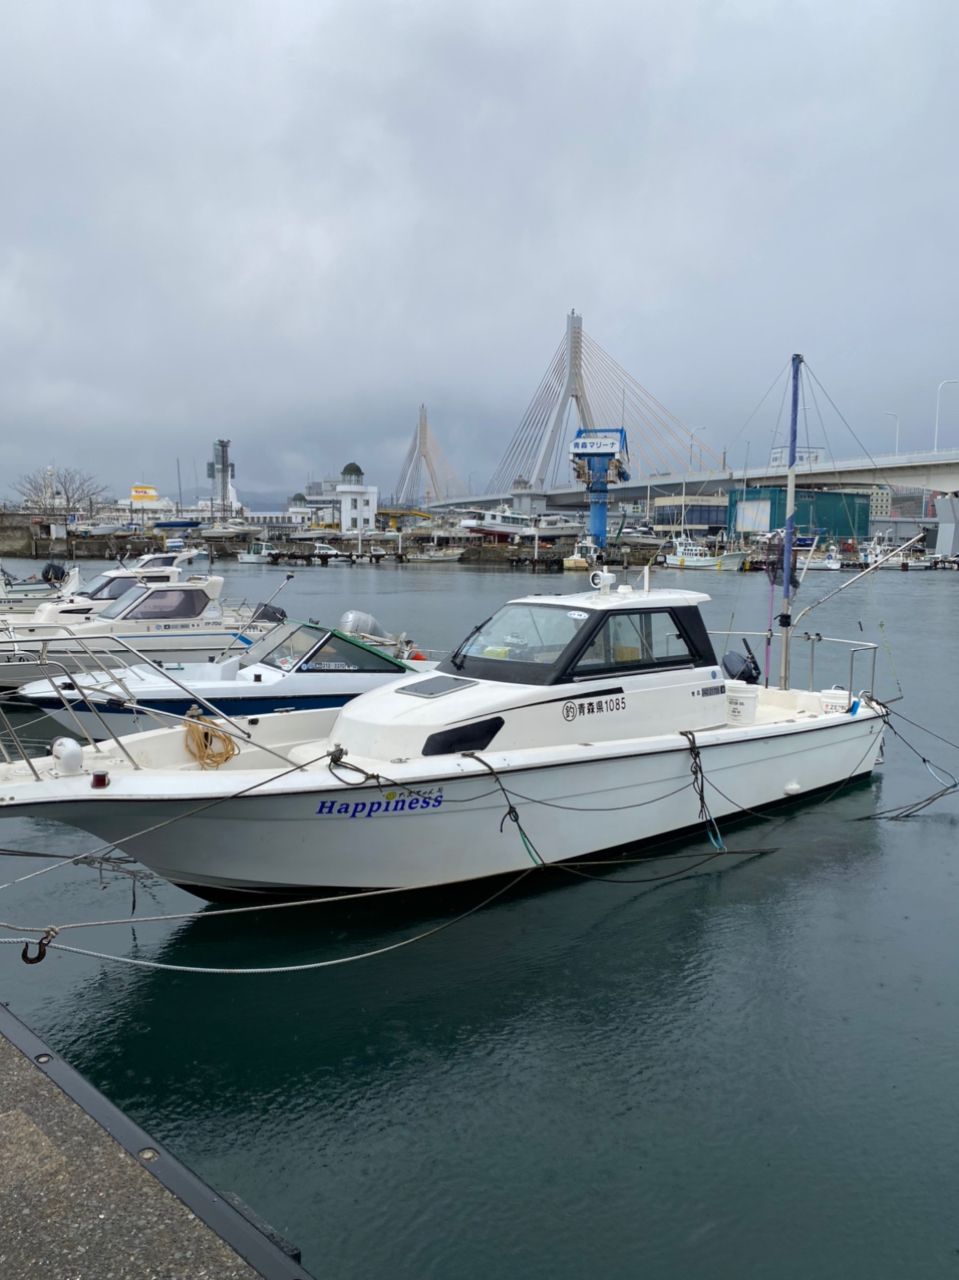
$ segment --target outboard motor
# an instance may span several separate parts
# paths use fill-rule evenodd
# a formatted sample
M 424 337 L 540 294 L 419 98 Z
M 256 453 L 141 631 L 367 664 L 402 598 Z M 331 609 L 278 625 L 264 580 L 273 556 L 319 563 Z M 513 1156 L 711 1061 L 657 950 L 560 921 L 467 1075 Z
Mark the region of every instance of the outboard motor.
M 722 666 L 726 674 L 730 679 L 739 680 L 751 685 L 759 683 L 761 676 L 761 669 L 748 641 L 744 638 L 745 655 L 735 651 L 728 651 L 722 658 Z
M 256 607 L 253 613 L 251 621 L 261 621 L 277 623 L 283 622 L 287 619 L 287 615 L 286 611 L 279 607 L 268 603 L 260 603 Z
M 60 583 L 67 577 L 67 570 L 63 565 L 52 561 L 47 563 L 42 571 L 41 576 L 42 580 L 48 584 Z
M 386 632 L 374 617 L 368 613 L 353 609 L 345 611 L 338 624 L 338 630 L 348 635 L 378 637 L 385 640 L 389 638 Z

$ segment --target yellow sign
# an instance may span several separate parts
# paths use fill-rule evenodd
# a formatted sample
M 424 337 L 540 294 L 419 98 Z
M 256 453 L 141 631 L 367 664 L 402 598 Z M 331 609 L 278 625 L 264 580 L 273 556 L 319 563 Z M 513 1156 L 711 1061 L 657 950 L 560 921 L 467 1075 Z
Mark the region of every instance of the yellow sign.
M 154 503 L 158 501 L 158 494 L 156 488 L 151 485 L 142 484 L 138 485 L 132 485 L 130 493 L 130 499 L 132 503 Z

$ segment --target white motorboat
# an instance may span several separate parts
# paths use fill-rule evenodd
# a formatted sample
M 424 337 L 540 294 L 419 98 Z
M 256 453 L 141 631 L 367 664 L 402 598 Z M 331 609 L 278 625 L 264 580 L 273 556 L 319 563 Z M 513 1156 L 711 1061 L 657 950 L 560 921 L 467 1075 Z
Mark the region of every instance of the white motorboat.
M 477 508 L 473 513 L 459 521 L 459 528 L 469 533 L 500 536 L 516 539 L 524 538 L 577 537 L 583 533 L 583 522 L 580 516 L 554 512 L 545 512 L 533 515 L 516 512 L 509 504 L 505 503 L 496 508 L 488 510 Z
M 527 596 L 512 601 L 475 629 L 435 672 L 392 682 L 336 709 L 270 715 L 248 722 L 207 721 L 120 738 L 94 747 L 59 738 L 48 757 L 0 765 L 0 815 L 54 818 L 117 845 L 168 880 L 209 898 L 238 895 L 288 896 L 322 890 L 408 888 L 499 875 L 579 858 L 703 824 L 704 806 L 715 819 L 841 785 L 873 771 L 882 743 L 886 709 L 867 692 L 767 688 L 723 675 L 700 611 L 708 596 L 688 591 L 612 588 L 612 574 L 595 573 L 592 591 L 564 596 Z M 729 668 L 757 678 L 741 658 Z
M 286 616 L 270 605 L 236 609 L 219 603 L 224 579 L 217 576 L 198 575 L 181 581 L 167 582 L 134 581 L 123 594 L 109 602 L 100 612 L 76 617 L 66 626 L 57 604 L 41 606 L 29 617 L 0 627 L 0 689 L 13 689 L 33 680 L 88 669 L 91 664 L 128 662 L 131 649 L 155 661 L 201 661 L 218 656 L 230 647 L 247 646 Z
M 234 517 L 222 521 L 201 525 L 198 531 L 200 536 L 206 539 L 225 541 L 245 537 L 251 534 L 256 534 L 261 532 L 259 527 L 239 517 Z
M 283 623 L 241 654 L 232 654 L 214 662 L 175 664 L 136 663 L 118 670 L 98 670 L 36 681 L 19 689 L 18 697 L 50 715 L 72 733 L 79 729 L 93 740 L 153 729 L 183 717 L 197 704 L 206 712 L 231 718 L 341 706 L 354 697 L 397 677 L 435 668 L 406 637 L 396 638 L 376 634 L 376 648 L 355 635 L 356 612 L 348 611 L 337 630 L 314 623 Z M 371 618 L 364 625 L 383 631 Z
M 333 563 L 339 562 L 348 564 L 352 558 L 352 553 L 344 547 L 338 547 L 326 542 L 319 541 L 313 543 L 310 554 L 319 559 Z
M 237 562 L 248 564 L 262 564 L 275 563 L 281 554 L 270 542 L 260 541 L 253 541 L 248 549 L 237 552 Z
M 70 577 L 64 581 L 76 583 L 71 589 L 43 602 L 33 599 L 8 609 L 6 600 L 0 597 L 0 626 L 24 626 L 31 618 L 48 625 L 61 622 L 68 627 L 78 619 L 100 613 L 110 603 L 124 594 L 137 582 L 155 582 L 166 583 L 178 581 L 183 567 L 192 564 L 193 552 L 171 553 L 146 554 L 130 565 L 120 562 L 81 587 L 76 578 Z
M 405 561 L 409 563 L 427 563 L 434 564 L 459 562 L 462 556 L 462 548 L 454 546 L 443 546 L 427 543 L 420 545 L 414 545 L 414 549 L 402 553 Z
M 46 564 L 38 577 L 30 579 L 16 579 L 0 566 L 0 612 L 32 610 L 41 603 L 66 597 L 80 586 L 80 571 L 78 565 L 68 569 L 59 563 L 51 561 Z
M 674 550 L 665 555 L 666 566 L 671 568 L 688 569 L 706 569 L 739 571 L 745 559 L 745 552 L 712 552 L 705 546 L 687 537 L 683 536 L 674 539 Z
M 603 559 L 601 550 L 592 539 L 587 537 L 577 542 L 569 555 L 563 558 L 563 570 L 568 571 L 587 571 L 597 565 Z
M 842 569 L 842 560 L 835 545 L 831 544 L 824 555 L 820 556 L 812 555 L 797 557 L 797 566 L 800 570 L 813 571 L 838 571 Z

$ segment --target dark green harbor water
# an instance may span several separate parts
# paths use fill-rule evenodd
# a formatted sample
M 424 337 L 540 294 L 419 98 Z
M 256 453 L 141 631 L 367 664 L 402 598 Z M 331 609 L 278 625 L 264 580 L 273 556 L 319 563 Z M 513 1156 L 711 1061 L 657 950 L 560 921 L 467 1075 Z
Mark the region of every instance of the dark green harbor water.
M 438 936 L 378 959 L 304 975 L 240 977 L 170 974 L 59 954 L 27 969 L 13 946 L 0 947 L 2 998 L 74 1065 L 217 1189 L 234 1191 L 300 1247 L 316 1276 L 407 1280 L 486 1277 L 803 1278 L 959 1277 L 959 888 L 955 794 L 905 822 L 873 821 L 875 813 L 931 793 L 939 784 L 892 735 L 873 783 L 727 830 L 733 849 L 774 848 L 768 856 L 716 862 L 686 880 L 636 884 L 710 852 L 704 838 L 666 849 L 673 857 L 586 882 L 554 870 Z M 190 965 L 268 967 L 354 954 L 411 936 L 483 899 L 489 890 L 476 885 L 401 908 L 367 904 L 87 930 L 71 939 L 99 951 Z M 809 624 L 826 635 L 884 639 L 877 691 L 905 696 L 894 708 L 958 744 L 959 573 L 878 573 L 814 613 Z M 511 594 L 576 589 L 584 580 L 385 565 L 301 571 L 281 599 L 289 612 L 335 621 L 346 607 L 362 608 L 429 647 L 451 646 Z M 3 881 L 49 866 L 49 873 L 0 891 L 0 917 L 29 924 L 128 916 L 130 879 L 23 857 L 1 857 Z M 710 626 L 759 631 L 768 618 L 769 586 L 761 576 L 662 573 L 656 582 L 711 592 Z M 97 842 L 58 826 L 8 820 L 0 824 L 3 846 L 73 854 Z M 137 914 L 197 910 L 196 900 L 153 879 L 137 886 Z M 265 599 L 282 572 L 226 565 L 230 598 Z M 908 740 L 955 773 L 959 752 L 894 719 Z M 807 578 L 800 605 L 836 585 L 835 574 Z M 846 660 L 831 668 L 819 657 L 824 677 L 844 682 Z M 794 676 L 805 678 L 800 646 Z

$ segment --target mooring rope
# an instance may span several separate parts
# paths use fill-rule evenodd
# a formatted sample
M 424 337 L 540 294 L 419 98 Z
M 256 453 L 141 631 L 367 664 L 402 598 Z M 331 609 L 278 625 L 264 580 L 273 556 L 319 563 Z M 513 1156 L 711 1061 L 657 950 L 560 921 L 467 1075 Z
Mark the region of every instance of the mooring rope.
M 693 731 L 680 731 L 681 736 L 688 741 L 691 759 L 690 766 L 694 788 L 699 801 L 699 819 L 704 822 L 708 838 L 718 852 L 725 852 L 725 846 L 717 825 L 710 811 L 705 795 L 705 777 L 702 765 L 701 754 Z

